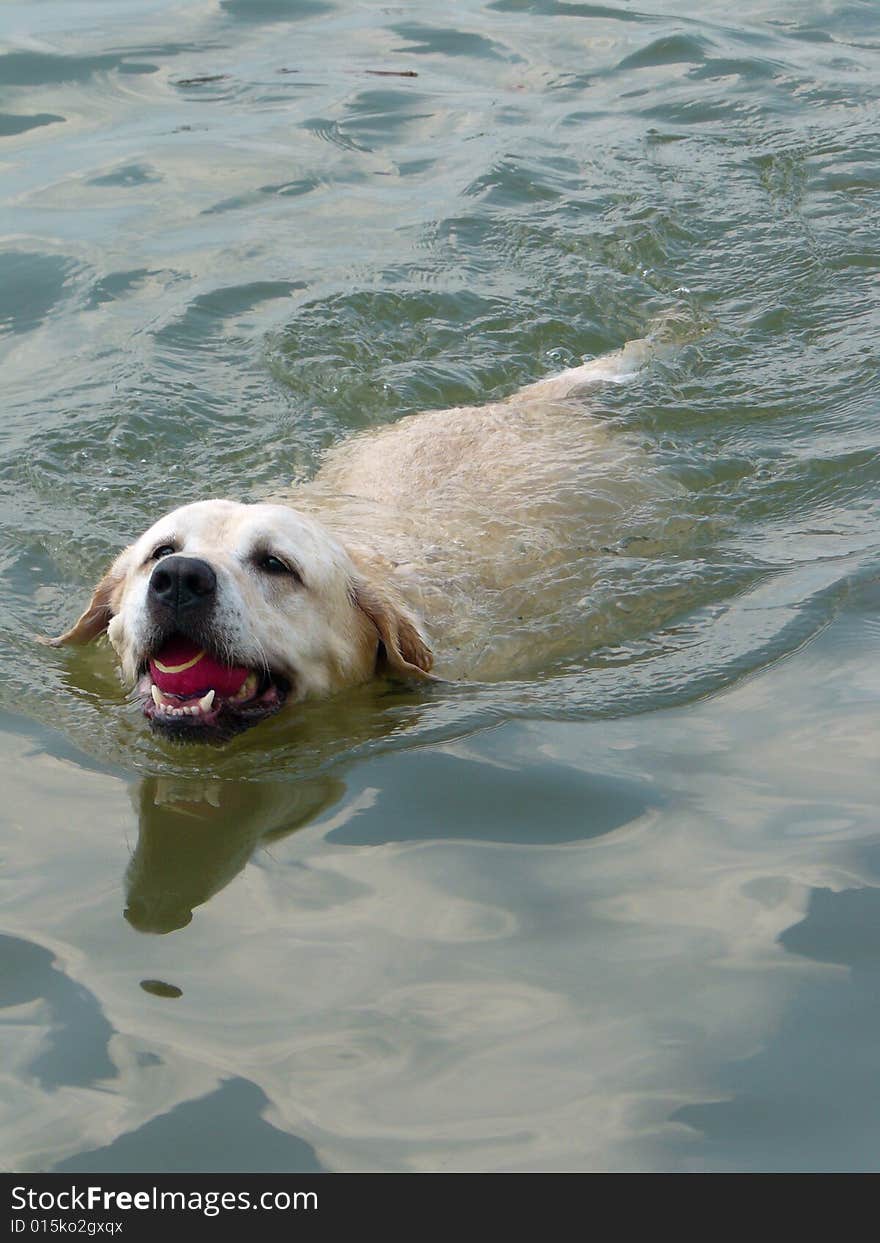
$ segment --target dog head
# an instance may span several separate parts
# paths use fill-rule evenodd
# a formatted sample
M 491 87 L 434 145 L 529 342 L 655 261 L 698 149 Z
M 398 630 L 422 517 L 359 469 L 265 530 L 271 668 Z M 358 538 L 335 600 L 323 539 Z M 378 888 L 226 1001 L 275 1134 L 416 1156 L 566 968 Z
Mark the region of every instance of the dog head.
M 119 555 L 96 588 L 88 607 L 69 631 L 47 642 L 54 646 L 89 642 L 105 631 L 119 658 L 124 678 L 136 688 L 153 728 L 176 738 L 206 739 L 236 732 L 279 710 L 285 702 L 325 696 L 382 674 L 405 681 L 430 679 L 431 654 L 414 617 L 386 588 L 364 576 L 344 548 L 320 522 L 287 506 L 211 500 L 183 506 L 164 517 Z

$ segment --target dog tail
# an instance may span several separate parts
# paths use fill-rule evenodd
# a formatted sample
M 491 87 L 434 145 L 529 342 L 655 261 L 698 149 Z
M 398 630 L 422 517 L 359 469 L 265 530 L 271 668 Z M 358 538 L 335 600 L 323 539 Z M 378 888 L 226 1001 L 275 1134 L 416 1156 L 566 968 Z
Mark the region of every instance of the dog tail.
M 631 380 L 648 364 L 656 359 L 671 358 L 683 344 L 696 338 L 705 328 L 695 325 L 692 317 L 683 315 L 680 310 L 671 310 L 653 319 L 647 336 L 628 341 L 622 348 L 578 366 L 544 378 L 522 389 L 514 396 L 514 400 L 527 399 L 553 400 L 569 397 L 593 386 L 605 383 L 623 384 Z

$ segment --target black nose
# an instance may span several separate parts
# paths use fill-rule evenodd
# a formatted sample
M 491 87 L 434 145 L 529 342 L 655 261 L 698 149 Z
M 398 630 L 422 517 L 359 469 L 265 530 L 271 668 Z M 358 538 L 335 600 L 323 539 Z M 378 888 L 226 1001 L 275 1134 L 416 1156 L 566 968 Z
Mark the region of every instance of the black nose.
M 157 564 L 150 578 L 148 593 L 150 604 L 154 608 L 177 615 L 188 610 L 210 607 L 213 603 L 216 595 L 217 581 L 213 568 L 205 560 L 177 555 L 172 555 L 164 558 Z

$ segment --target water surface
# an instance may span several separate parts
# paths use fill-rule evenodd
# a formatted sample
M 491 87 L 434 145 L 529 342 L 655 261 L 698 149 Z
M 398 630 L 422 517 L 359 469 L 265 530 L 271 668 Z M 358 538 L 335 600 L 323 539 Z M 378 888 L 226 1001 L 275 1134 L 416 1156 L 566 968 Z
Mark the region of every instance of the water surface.
M 878 906 L 878 352 L 880 23 L 871 3 L 792 3 L 596 5 L 540 0 L 365 6 L 307 0 L 46 3 L 0 8 L 0 362 L 2 366 L 0 771 L 4 788 L 2 953 L 4 1162 L 12 1170 L 797 1170 L 877 1168 Z M 263 499 L 310 475 L 328 444 L 415 411 L 486 400 L 638 336 L 672 310 L 687 343 L 627 385 L 602 388 L 594 412 L 674 482 L 675 505 L 649 514 L 655 536 L 600 549 L 572 660 L 537 662 L 535 677 L 414 693 L 378 686 L 274 720 L 220 750 L 175 749 L 152 738 L 117 682 L 107 647 L 48 654 L 31 636 L 68 625 L 114 552 L 170 506 L 211 495 Z

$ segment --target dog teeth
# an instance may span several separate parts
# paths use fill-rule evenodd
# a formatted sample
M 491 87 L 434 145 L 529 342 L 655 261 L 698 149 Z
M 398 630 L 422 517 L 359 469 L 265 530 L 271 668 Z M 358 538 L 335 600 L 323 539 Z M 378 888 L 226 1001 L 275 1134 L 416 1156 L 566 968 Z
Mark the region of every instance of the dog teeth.
M 253 697 L 259 685 L 259 680 L 256 673 L 250 673 L 237 693 L 231 697 L 233 701 L 242 701 Z
M 212 709 L 215 698 L 215 692 L 212 688 L 197 702 L 180 705 L 177 705 L 165 698 L 162 691 L 153 683 L 150 688 L 151 697 L 158 711 L 164 716 L 180 717 L 186 715 L 200 716 L 208 714 Z

